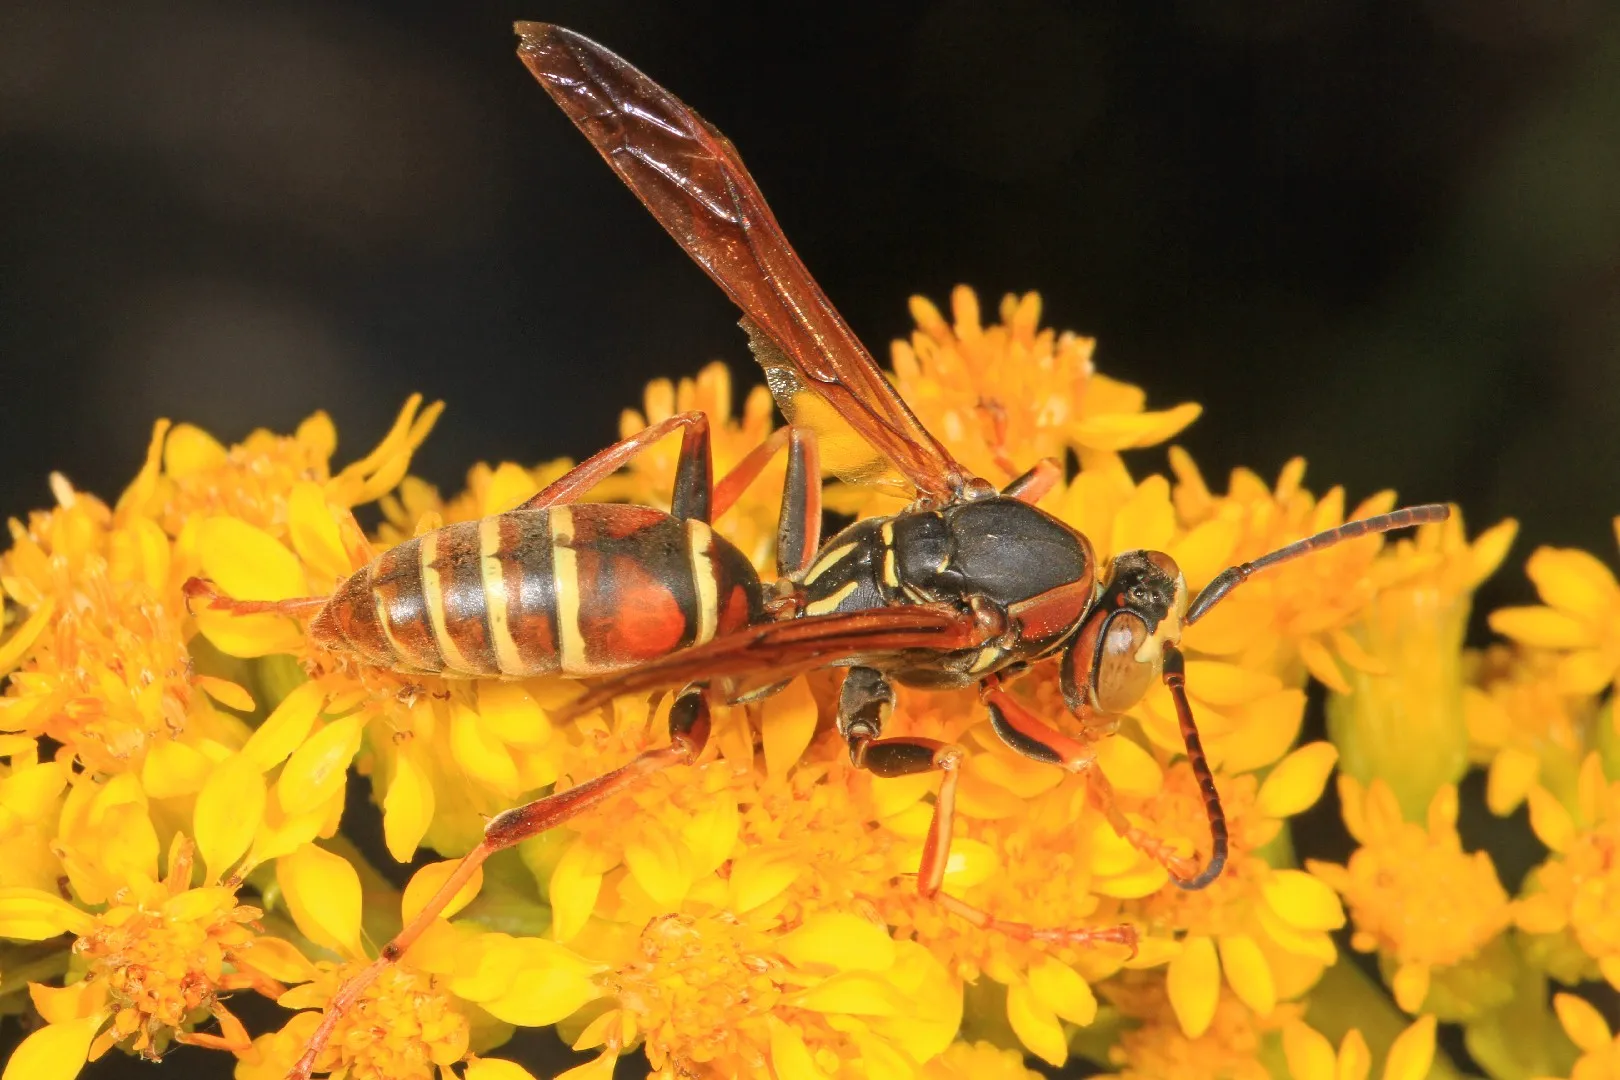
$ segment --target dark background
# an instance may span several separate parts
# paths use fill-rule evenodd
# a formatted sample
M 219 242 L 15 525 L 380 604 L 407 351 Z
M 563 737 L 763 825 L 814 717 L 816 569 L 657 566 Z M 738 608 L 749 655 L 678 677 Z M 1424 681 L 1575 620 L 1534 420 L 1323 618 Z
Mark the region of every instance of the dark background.
M 513 57 L 513 18 L 560 21 L 609 44 L 699 109 L 737 143 L 803 258 L 875 353 L 909 329 L 905 297 L 973 283 L 990 309 L 1004 290 L 1041 289 L 1048 323 L 1098 336 L 1101 370 L 1147 387 L 1152 406 L 1199 400 L 1208 411 L 1182 438 L 1217 486 L 1240 463 L 1271 477 L 1291 454 L 1307 455 L 1313 488 L 1346 483 L 1352 500 L 1391 485 L 1408 501 L 1457 500 L 1475 530 L 1508 514 L 1524 521 L 1522 538 L 1482 606 L 1529 600 L 1522 560 L 1537 543 L 1584 546 L 1615 562 L 1610 517 L 1620 511 L 1620 307 L 1620 11 L 1601 0 L 1426 0 L 1066 5 L 1047 0 L 730 9 L 720 4 L 148 2 L 0 4 L 0 514 L 48 504 L 48 471 L 112 498 L 138 469 L 155 416 L 194 421 L 230 441 L 261 424 L 285 432 L 318 406 L 336 417 L 342 462 L 366 451 L 413 389 L 450 404 L 416 469 L 451 490 L 472 461 L 583 456 L 608 443 L 649 377 L 690 373 L 717 356 L 754 382 L 734 309 L 642 210 Z M 1137 456 L 1140 471 L 1162 467 L 1162 450 Z

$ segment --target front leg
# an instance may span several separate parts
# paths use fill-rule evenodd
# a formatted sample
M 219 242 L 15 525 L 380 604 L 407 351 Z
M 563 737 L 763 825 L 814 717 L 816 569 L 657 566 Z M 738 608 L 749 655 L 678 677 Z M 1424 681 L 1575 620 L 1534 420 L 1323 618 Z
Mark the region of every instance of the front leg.
M 954 824 L 954 800 L 964 754 L 962 747 L 931 738 L 907 736 L 882 738 L 881 733 L 895 700 L 895 692 L 884 676 L 873 668 L 851 668 L 841 691 L 837 721 L 839 733 L 846 739 L 852 763 L 881 777 L 895 777 L 939 770 L 943 775 L 918 872 L 918 893 L 982 929 L 997 931 L 1021 941 L 1035 940 L 1082 946 L 1109 943 L 1127 946 L 1134 956 L 1138 940 L 1136 928 L 1126 925 L 1103 928 L 1065 929 L 1039 928 L 1027 923 L 1004 920 L 941 890 L 948 861 Z
M 1010 748 L 1028 758 L 1052 764 L 1086 777 L 1089 802 L 1103 814 L 1117 834 L 1143 853 L 1165 867 L 1173 882 L 1185 889 L 1200 889 L 1218 877 L 1226 859 L 1227 839 L 1224 816 L 1194 731 L 1188 747 L 1204 793 L 1213 840 L 1211 859 L 1201 870 L 1197 859 L 1183 856 L 1167 841 L 1130 822 L 1118 805 L 1113 787 L 1096 762 L 1091 741 L 1074 740 L 1048 725 L 1003 688 L 1000 678 L 992 675 L 981 684 L 981 696 L 989 710 L 994 731 Z M 1184 734 L 1189 728 L 1190 719 L 1183 723 Z M 1097 728 L 1097 721 L 1091 720 L 1087 727 Z M 1174 695 L 1180 683 L 1171 682 Z M 1178 700 L 1178 711 L 1184 702 L 1184 694 Z M 1168 666 L 1166 681 L 1172 682 Z

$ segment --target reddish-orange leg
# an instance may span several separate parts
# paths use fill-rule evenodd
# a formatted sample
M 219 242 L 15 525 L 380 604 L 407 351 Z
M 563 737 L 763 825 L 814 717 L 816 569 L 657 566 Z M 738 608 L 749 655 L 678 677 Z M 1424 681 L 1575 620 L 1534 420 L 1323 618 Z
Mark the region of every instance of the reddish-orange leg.
M 1089 802 L 1103 814 L 1117 834 L 1146 855 L 1163 865 L 1177 884 L 1187 888 L 1201 888 L 1219 875 L 1227 856 L 1227 830 L 1223 813 L 1188 711 L 1182 730 L 1189 741 L 1188 749 L 1203 788 L 1213 839 L 1211 859 L 1201 871 L 1197 861 L 1178 854 L 1168 842 L 1131 823 L 1118 806 L 1113 788 L 1096 761 L 1090 744 L 1072 739 L 1048 725 L 1004 689 L 999 678 L 993 676 L 982 683 L 981 696 L 989 709 L 994 731 L 1010 747 L 1028 758 L 1046 762 L 1086 776 Z M 1185 691 L 1180 691 L 1181 667 L 1179 651 L 1167 646 L 1166 680 L 1181 703 L 1185 703 Z M 1171 682 L 1169 653 L 1175 652 L 1174 670 L 1176 682 Z
M 1127 947 L 1134 955 L 1138 941 L 1137 929 L 1128 925 L 1099 928 L 1041 928 L 1028 923 L 1007 920 L 942 891 L 954 826 L 954 800 L 964 751 L 958 746 L 923 737 L 879 737 L 894 702 L 894 691 L 882 674 L 871 668 L 852 667 L 841 691 L 837 725 L 847 743 L 852 763 L 879 776 L 894 777 L 937 770 L 943 774 L 919 867 L 917 892 L 977 927 L 999 932 L 1021 941 L 1037 940 L 1076 946 L 1115 944 Z
M 642 778 L 673 765 L 694 763 L 701 754 L 710 732 L 710 712 L 704 687 L 693 685 L 682 691 L 672 706 L 669 722 L 670 745 L 642 752 L 628 764 L 592 780 L 497 815 L 487 823 L 484 839 L 460 862 L 452 874 L 410 923 L 380 949 L 377 959 L 348 979 L 331 999 L 304 1052 L 288 1076 L 288 1080 L 310 1080 L 317 1058 L 343 1016 L 384 969 L 396 962 L 429 927 L 482 864 L 495 853 L 570 820 L 634 785 Z
M 1054 458 L 1043 458 L 1027 471 L 1016 478 L 1002 489 L 1001 495 L 1014 498 L 1030 505 L 1036 505 L 1063 477 L 1062 465 Z

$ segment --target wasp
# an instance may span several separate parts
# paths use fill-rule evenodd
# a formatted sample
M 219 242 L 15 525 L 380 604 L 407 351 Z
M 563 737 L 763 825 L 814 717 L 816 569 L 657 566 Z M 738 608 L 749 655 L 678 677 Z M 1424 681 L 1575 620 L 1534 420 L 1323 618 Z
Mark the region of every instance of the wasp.
M 434 899 L 364 969 L 339 989 L 292 1076 L 305 1080 L 338 1020 L 381 969 L 399 958 L 489 855 L 579 815 L 659 769 L 698 761 L 709 735 L 711 704 L 758 699 L 811 669 L 846 668 L 834 723 L 854 766 L 885 778 L 938 771 L 942 777 L 918 873 L 917 891 L 976 926 L 1026 940 L 1135 946 L 1135 928 L 1050 929 L 1007 920 L 942 891 L 963 749 L 936 739 L 884 734 L 898 684 L 935 690 L 975 687 L 997 735 L 1017 753 L 1087 777 L 1088 797 L 1119 833 L 1190 890 L 1216 880 L 1228 855 L 1227 825 L 1185 690 L 1182 632 L 1257 572 L 1351 538 L 1446 519 L 1447 506 L 1419 505 L 1337 527 L 1222 572 L 1195 597 L 1169 554 L 1137 549 L 1100 561 L 1087 537 L 1035 505 L 1063 476 L 1057 461 L 1041 461 L 1002 489 L 966 471 L 911 412 L 797 257 L 732 144 L 681 101 L 611 51 L 565 28 L 518 22 L 519 58 L 659 222 L 744 312 L 743 325 L 787 424 L 718 482 L 713 477 L 706 415 L 678 414 L 593 456 L 515 510 L 479 521 L 450 525 L 393 547 L 326 597 L 274 602 L 231 600 L 198 581 L 188 591 L 217 609 L 312 616 L 310 638 L 327 649 L 396 671 L 487 679 L 559 674 L 598 680 L 558 718 L 580 715 L 622 694 L 674 688 L 667 743 L 600 777 L 499 814 Z M 1210 850 L 1202 861 L 1126 821 L 1093 750 L 1157 679 L 1168 687 L 1209 820 Z M 862 520 L 822 540 L 820 440 L 837 437 L 830 415 L 871 445 L 874 463 L 845 478 L 902 484 L 911 501 L 899 514 Z M 764 583 L 748 560 L 711 527 L 778 453 L 787 455 L 773 582 Z M 678 431 L 682 438 L 670 511 L 579 500 L 644 448 Z M 1009 678 L 1051 660 L 1079 734 L 1062 733 L 1007 691 Z

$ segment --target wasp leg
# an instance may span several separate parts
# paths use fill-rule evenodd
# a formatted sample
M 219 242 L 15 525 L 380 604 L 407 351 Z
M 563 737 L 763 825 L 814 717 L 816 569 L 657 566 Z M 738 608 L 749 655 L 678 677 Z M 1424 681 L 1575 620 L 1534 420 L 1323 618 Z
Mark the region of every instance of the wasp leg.
M 1119 806 L 1113 787 L 1096 762 L 1091 744 L 1073 739 L 1052 728 L 1002 688 L 999 678 L 987 678 L 981 686 L 981 697 L 988 708 L 995 733 L 1011 748 L 1024 756 L 1086 776 L 1088 801 L 1104 815 L 1115 832 L 1139 851 L 1163 865 L 1177 884 L 1191 888 L 1199 888 L 1213 880 L 1225 858 L 1225 821 L 1216 833 L 1215 853 L 1207 869 L 1201 871 L 1197 859 L 1179 855 L 1171 843 L 1130 822 Z
M 822 521 L 819 447 L 813 429 L 789 426 L 775 431 L 731 470 L 715 487 L 714 514 L 716 520 L 731 507 L 776 453 L 786 447 L 788 451 L 788 466 L 783 488 L 777 539 L 777 565 L 779 578 L 796 576 L 808 568 L 819 546 Z
M 199 609 L 223 611 L 236 615 L 275 614 L 299 618 L 312 616 L 327 602 L 328 597 L 305 597 L 273 601 L 234 599 L 223 594 L 214 582 L 209 579 L 194 577 L 185 582 L 182 588 L 189 610 Z
M 954 800 L 964 753 L 960 746 L 925 737 L 880 737 L 882 726 L 892 707 L 895 692 L 884 677 L 874 669 L 852 668 L 841 691 L 838 726 L 847 742 L 852 763 L 879 776 L 894 777 L 938 770 L 943 775 L 918 872 L 918 893 L 981 929 L 999 932 L 1020 941 L 1037 940 L 1079 946 L 1108 943 L 1125 946 L 1135 955 L 1138 938 L 1136 928 L 1126 925 L 1103 928 L 1070 929 L 1042 928 L 1026 923 L 1007 920 L 942 891 L 954 826 Z
M 1001 494 L 1018 500 L 1033 506 L 1062 479 L 1063 471 L 1061 464 L 1055 458 L 1043 458 L 1023 474 L 1012 481 L 1002 489 Z
M 574 818 L 635 785 L 640 779 L 674 765 L 691 764 L 698 759 L 709 737 L 711 719 L 706 687 L 695 683 L 682 690 L 672 706 L 669 721 L 670 745 L 644 751 L 624 766 L 579 785 L 498 814 L 487 823 L 483 841 L 464 857 L 447 880 L 408 925 L 382 947 L 377 958 L 339 987 L 287 1080 L 309 1080 L 318 1057 L 340 1020 L 384 969 L 396 962 L 428 928 L 489 856 Z
M 597 453 L 523 503 L 519 509 L 532 510 L 576 502 L 600 482 L 626 464 L 640 452 L 679 428 L 683 434 L 672 501 L 672 515 L 681 520 L 694 518 L 708 523 L 713 492 L 709 421 L 705 413 L 693 411 L 671 416 Z

